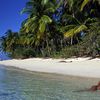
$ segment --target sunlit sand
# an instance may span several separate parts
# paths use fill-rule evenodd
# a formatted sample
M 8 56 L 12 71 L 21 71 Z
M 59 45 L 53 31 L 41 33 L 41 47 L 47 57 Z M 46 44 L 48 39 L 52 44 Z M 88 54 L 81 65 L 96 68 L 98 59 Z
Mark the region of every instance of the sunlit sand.
M 49 58 L 51 59 L 34 58 L 29 58 L 31 59 L 17 60 L 18 59 L 8 60 L 0 61 L 0 63 L 1 65 L 12 66 L 23 69 L 31 71 L 43 72 L 52 73 L 62 74 L 76 76 L 89 77 L 100 78 L 100 59 L 97 58 L 95 59 L 90 60 L 90 58 L 79 58 L 63 59 L 55 59 Z

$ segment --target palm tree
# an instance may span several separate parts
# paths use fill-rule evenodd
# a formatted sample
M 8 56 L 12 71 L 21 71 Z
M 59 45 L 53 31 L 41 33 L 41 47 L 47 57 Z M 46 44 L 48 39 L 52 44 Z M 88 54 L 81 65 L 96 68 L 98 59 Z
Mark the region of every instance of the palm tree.
M 3 51 L 11 53 L 13 53 L 16 47 L 18 40 L 18 33 L 17 32 L 13 32 L 10 30 L 9 29 L 6 33 L 6 35 L 1 38 L 2 42 Z
M 62 3 L 60 2 L 61 3 L 56 3 L 56 0 L 50 0 L 52 1 L 48 0 L 37 0 L 39 1 L 35 0 L 30 0 L 30 1 L 26 3 L 26 9 L 25 7 L 22 11 L 22 13 L 27 13 L 29 14 L 28 18 L 24 23 L 21 29 L 21 33 L 29 33 L 27 34 L 32 33 L 34 34 L 34 42 L 32 42 L 36 45 L 37 45 L 41 42 L 40 41 L 44 39 L 44 37 L 46 34 L 49 28 L 48 29 L 48 25 L 52 23 L 53 19 L 52 21 L 52 15 L 60 5 Z
M 30 1 L 26 3 L 26 7 L 23 9 L 21 13 L 26 13 L 28 14 L 28 18 L 23 21 L 22 24 L 20 31 L 21 32 L 13 32 L 10 30 L 9 29 L 6 33 L 6 36 L 2 37 L 2 46 L 3 50 L 7 52 L 12 54 L 13 55 L 16 51 L 18 52 L 14 55 L 21 54 L 21 56 L 25 56 L 25 53 L 28 52 L 28 53 L 26 56 L 29 56 L 29 54 L 36 55 L 48 56 L 49 55 L 53 52 L 55 51 L 59 51 L 64 47 L 67 45 L 71 45 L 79 42 L 80 35 L 86 33 L 88 33 L 92 31 L 92 29 L 97 30 L 96 26 L 97 27 L 99 27 L 100 23 L 100 1 L 98 0 L 28 0 Z M 24 52 L 24 53 L 23 55 L 23 50 Z M 31 52 L 33 51 L 34 53 Z M 19 52 L 20 50 L 20 54 Z
M 91 26 L 96 24 L 94 23 L 99 23 L 99 19 L 95 16 L 95 17 L 90 16 L 87 11 L 88 11 L 88 7 L 87 10 L 83 12 L 83 11 L 80 10 L 80 5 L 82 1 L 82 0 L 79 1 L 75 0 L 64 0 L 64 5 L 63 3 L 64 7 L 63 5 L 64 8 L 63 13 L 61 20 L 61 24 L 59 29 L 63 34 L 64 32 L 64 37 L 67 38 L 71 38 L 71 45 L 73 41 L 73 38 L 76 38 L 77 39 L 78 34 L 83 33 L 86 31 L 88 31 L 91 27 Z M 83 6 L 83 4 L 86 0 L 85 0 L 84 0 L 82 4 Z M 87 0 L 87 1 L 91 1 L 89 0 Z

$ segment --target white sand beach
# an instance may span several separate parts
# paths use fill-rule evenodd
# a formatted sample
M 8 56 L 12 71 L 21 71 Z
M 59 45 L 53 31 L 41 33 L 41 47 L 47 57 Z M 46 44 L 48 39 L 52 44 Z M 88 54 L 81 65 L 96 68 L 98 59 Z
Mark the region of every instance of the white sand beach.
M 3 65 L 7 66 L 11 66 L 27 70 L 32 71 L 40 72 L 53 73 L 68 75 L 76 76 L 87 77 L 100 78 L 100 59 L 96 58 L 96 59 L 89 60 L 89 58 L 79 58 L 63 59 L 55 59 L 49 58 L 51 59 L 34 58 L 29 58 L 31 59 L 17 60 L 18 59 L 8 60 L 0 61 L 0 64 Z

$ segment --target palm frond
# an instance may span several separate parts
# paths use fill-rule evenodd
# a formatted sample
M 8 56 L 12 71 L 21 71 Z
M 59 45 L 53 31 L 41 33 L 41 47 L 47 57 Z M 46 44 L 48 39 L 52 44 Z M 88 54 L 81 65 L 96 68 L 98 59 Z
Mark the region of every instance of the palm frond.
M 87 24 L 92 23 L 99 22 L 98 18 L 89 18 L 85 20 L 84 24 Z
M 82 3 L 80 10 L 81 11 L 83 11 L 84 7 L 91 1 L 89 0 L 84 0 Z
M 74 2 L 73 0 L 69 0 L 67 1 L 69 6 L 69 9 L 71 12 Z
M 41 3 L 43 6 L 47 4 L 49 1 L 50 0 L 42 0 Z
M 63 33 L 75 27 L 77 25 L 66 25 L 68 26 L 64 26 L 60 27 L 62 26 L 56 26 L 59 28 L 57 30 L 61 32 L 62 33 Z
M 55 12 L 55 8 L 50 7 L 50 8 L 47 9 L 43 12 L 46 13 L 54 13 Z
M 81 24 L 79 20 L 71 15 L 67 14 L 64 14 L 62 17 L 62 21 L 64 19 L 68 20 L 65 22 L 69 22 L 69 21 L 77 24 Z
M 49 16 L 43 15 L 39 21 L 39 29 L 40 33 L 43 33 L 45 31 L 46 27 L 46 25 L 52 22 L 52 20 Z
M 46 28 L 46 26 L 44 22 L 40 23 L 39 27 L 39 31 L 40 33 L 44 33 L 44 32 Z
M 72 37 L 77 34 L 81 32 L 82 31 L 83 31 L 87 29 L 87 26 L 83 25 L 79 25 L 81 26 L 77 26 L 71 29 L 64 33 L 64 36 L 67 38 Z
M 34 30 L 35 30 L 37 25 L 36 24 L 35 22 L 37 18 L 37 16 L 35 16 L 32 18 L 27 19 L 26 23 L 24 23 L 24 25 L 21 30 L 21 32 L 25 32 L 28 33 L 30 31 L 34 32 Z

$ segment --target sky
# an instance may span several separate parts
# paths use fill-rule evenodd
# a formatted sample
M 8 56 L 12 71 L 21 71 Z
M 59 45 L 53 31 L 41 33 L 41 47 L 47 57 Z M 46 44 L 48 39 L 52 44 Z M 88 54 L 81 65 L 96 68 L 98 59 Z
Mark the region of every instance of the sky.
M 28 15 L 24 14 L 20 14 L 21 10 L 25 7 L 25 3 L 29 0 L 0 0 L 0 36 L 4 35 L 4 34 L 8 29 L 12 29 L 12 31 L 17 32 L 15 31 L 19 31 L 21 23 L 26 17 Z
M 21 10 L 25 7 L 25 5 L 28 0 L 0 0 L 0 37 L 4 35 L 7 30 L 10 29 L 15 32 L 18 31 L 19 31 L 21 23 L 25 18 L 26 20 L 27 15 L 25 14 L 20 14 Z M 0 52 L 0 58 L 5 59 L 7 58 L 3 52 Z

